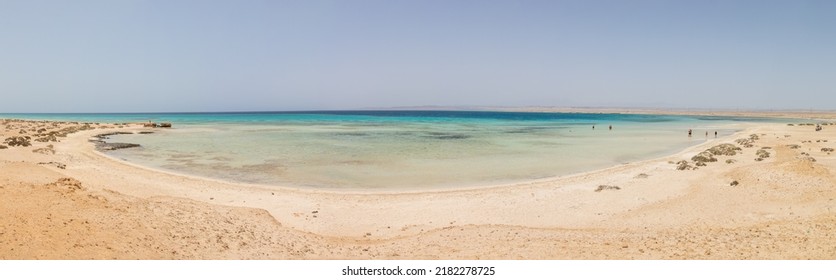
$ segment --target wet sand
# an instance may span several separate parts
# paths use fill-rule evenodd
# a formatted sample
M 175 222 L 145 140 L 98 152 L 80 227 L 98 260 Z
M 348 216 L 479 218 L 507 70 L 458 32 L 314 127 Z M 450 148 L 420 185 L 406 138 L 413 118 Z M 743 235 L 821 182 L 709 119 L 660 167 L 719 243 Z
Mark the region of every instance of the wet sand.
M 12 146 L 0 151 L 0 259 L 836 259 L 836 176 L 836 153 L 825 151 L 836 146 L 836 124 L 815 132 L 814 127 L 782 124 L 756 124 L 732 136 L 709 141 L 670 156 L 584 173 L 518 184 L 454 190 L 418 192 L 321 191 L 234 183 L 158 171 L 102 155 L 89 140 L 95 135 L 115 131 L 135 132 L 155 130 L 137 125 L 89 125 L 94 128 L 56 137 L 59 142 L 31 142 L 32 146 Z M 0 121 L 0 139 L 46 133 L 82 125 L 70 123 L 5 121 Z M 730 143 L 742 149 L 732 156 L 716 155 L 717 160 L 694 170 L 677 170 L 679 160 L 686 160 L 693 166 L 692 156 L 721 143 Z M 758 135 L 749 148 L 734 140 L 747 139 Z M 770 154 L 757 162 L 759 149 Z

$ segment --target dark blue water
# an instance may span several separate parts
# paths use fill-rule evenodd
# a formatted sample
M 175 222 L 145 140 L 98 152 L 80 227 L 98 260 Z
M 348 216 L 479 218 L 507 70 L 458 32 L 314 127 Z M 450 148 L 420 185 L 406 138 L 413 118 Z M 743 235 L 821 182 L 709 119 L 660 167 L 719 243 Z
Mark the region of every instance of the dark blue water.
M 563 113 L 521 112 L 469 111 L 416 111 L 394 110 L 368 110 L 364 111 L 298 111 L 276 112 L 219 112 L 197 113 L 74 113 L 0 114 L 1 118 L 11 118 L 45 120 L 58 120 L 111 123 L 116 122 L 167 122 L 193 124 L 208 123 L 246 123 L 250 124 L 280 122 L 396 122 L 401 121 L 414 122 L 463 121 L 467 122 L 480 121 L 515 121 L 554 122 L 577 124 L 592 124 L 625 122 L 632 123 L 648 123 L 694 121 L 707 121 L 772 122 L 778 120 L 767 118 L 698 116 L 632 114 Z

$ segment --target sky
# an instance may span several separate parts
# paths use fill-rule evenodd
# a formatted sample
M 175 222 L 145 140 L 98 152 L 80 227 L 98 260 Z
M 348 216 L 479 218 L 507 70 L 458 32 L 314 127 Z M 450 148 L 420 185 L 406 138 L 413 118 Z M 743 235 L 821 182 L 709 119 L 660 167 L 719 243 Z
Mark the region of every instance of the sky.
M 415 106 L 511 106 L 618 107 L 836 110 L 836 1 L 709 1 L 598 1 L 383 0 L 379 1 L 206 1 L 165 0 L 155 1 L 112 0 L 104 1 L 18 1 L 0 0 L 0 112 L 186 112 L 320 110 Z

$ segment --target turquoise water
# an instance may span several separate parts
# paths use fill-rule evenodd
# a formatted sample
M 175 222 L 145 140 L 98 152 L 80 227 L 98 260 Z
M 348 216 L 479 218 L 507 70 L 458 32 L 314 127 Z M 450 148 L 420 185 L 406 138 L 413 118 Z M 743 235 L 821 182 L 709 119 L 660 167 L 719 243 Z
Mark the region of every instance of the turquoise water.
M 491 185 L 523 181 L 598 169 L 673 153 L 706 140 L 705 132 L 729 135 L 746 123 L 778 121 L 766 119 L 649 115 L 446 111 L 317 111 L 311 112 L 137 114 L 32 114 L 0 115 L 5 118 L 67 120 L 91 122 L 173 122 L 175 129 L 159 129 L 153 134 L 115 135 L 110 141 L 142 144 L 141 148 L 112 151 L 109 155 L 134 163 L 176 172 L 233 181 L 274 185 L 321 188 L 417 189 Z M 694 137 L 687 137 L 687 129 L 694 129 Z

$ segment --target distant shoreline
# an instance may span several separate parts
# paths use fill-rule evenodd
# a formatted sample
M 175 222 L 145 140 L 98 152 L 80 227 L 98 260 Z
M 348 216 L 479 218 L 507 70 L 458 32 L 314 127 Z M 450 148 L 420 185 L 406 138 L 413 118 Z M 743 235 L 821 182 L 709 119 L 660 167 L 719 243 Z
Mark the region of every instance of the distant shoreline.
M 376 107 L 352 109 L 314 109 L 310 110 L 244 111 L 221 111 L 215 112 L 209 111 L 203 112 L 199 111 L 189 112 L 96 112 L 88 113 L 82 112 L 60 113 L 12 113 L 0 112 L 0 118 L 7 118 L 7 116 L 34 115 L 54 116 L 69 115 L 124 115 L 128 116 L 165 114 L 178 115 L 209 114 L 260 114 L 275 113 L 279 114 L 308 113 L 383 111 L 458 111 L 491 112 L 570 113 L 603 114 L 667 115 L 734 117 L 752 117 L 775 118 L 810 119 L 836 120 L 836 110 L 820 110 L 772 109 L 768 110 L 746 109 L 741 110 L 729 109 L 708 109 L 696 108 L 692 109 L 670 108 L 610 107 L 559 107 L 545 106 L 541 107 L 531 106 L 510 107 L 494 106 L 408 106 L 404 107 Z
M 819 118 L 824 119 L 836 119 L 836 110 L 809 110 L 787 109 L 722 109 L 700 108 L 687 109 L 679 108 L 653 108 L 631 107 L 586 107 L 530 106 L 496 107 L 488 106 L 409 106 L 407 107 L 391 107 L 369 108 L 363 110 L 434 110 L 443 111 L 447 110 L 458 111 L 458 110 L 469 111 L 525 112 L 558 113 L 600 113 L 623 114 L 647 114 L 670 115 L 711 116 L 722 116 L 763 117 L 794 118 L 811 119 Z

